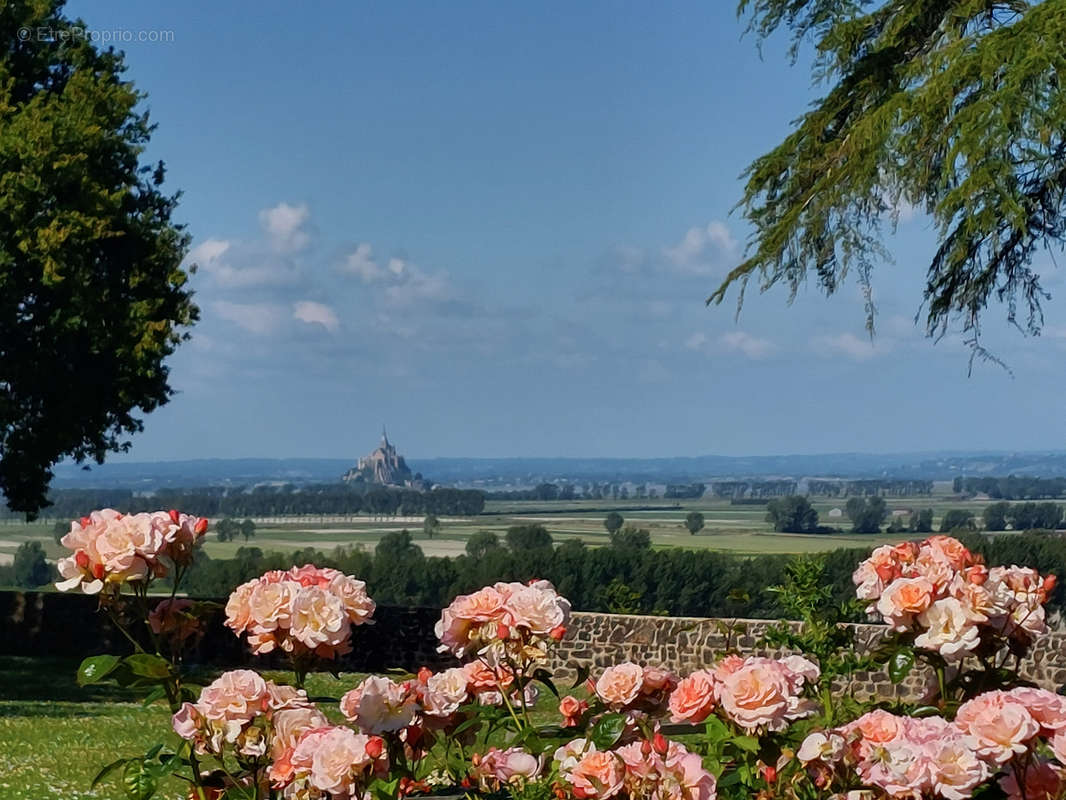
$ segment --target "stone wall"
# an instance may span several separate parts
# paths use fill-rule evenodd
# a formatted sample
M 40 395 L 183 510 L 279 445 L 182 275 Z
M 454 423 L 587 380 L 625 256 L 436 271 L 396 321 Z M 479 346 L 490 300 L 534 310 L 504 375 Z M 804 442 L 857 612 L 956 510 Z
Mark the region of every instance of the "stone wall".
M 760 647 L 759 643 L 767 627 L 777 623 L 766 620 L 733 620 L 674 617 L 653 617 L 575 612 L 566 637 L 555 652 L 553 667 L 563 680 L 572 679 L 581 665 L 588 665 L 593 671 L 624 660 L 661 665 L 683 675 L 711 664 L 730 651 L 771 656 L 784 655 L 782 651 Z M 932 671 L 916 669 L 902 684 L 893 684 L 885 672 L 856 673 L 851 686 L 840 687 L 841 691 L 852 691 L 858 696 L 917 701 L 936 683 Z M 1051 634 L 1042 639 L 1022 666 L 1022 676 L 1043 687 L 1056 690 L 1066 684 L 1066 634 Z M 887 630 L 883 625 L 855 625 L 861 651 L 875 647 Z
M 683 675 L 712 663 L 734 649 L 746 654 L 779 655 L 759 647 L 760 638 L 771 621 L 637 616 L 590 613 L 574 613 L 568 633 L 555 652 L 552 666 L 562 683 L 573 679 L 582 664 L 593 670 L 626 660 L 661 665 Z M 0 655 L 44 656 L 74 659 L 105 652 L 126 652 L 130 647 L 103 614 L 96 613 L 97 599 L 81 595 L 0 592 Z M 344 671 L 380 671 L 398 667 L 414 671 L 422 665 L 439 668 L 455 664 L 455 660 L 437 653 L 433 627 L 440 613 L 437 609 L 381 606 L 375 614 L 376 624 L 355 629 L 352 652 L 338 665 Z M 221 610 L 189 661 L 223 667 L 255 665 L 272 666 L 270 660 L 252 659 L 243 643 L 222 626 Z M 1040 641 L 1023 667 L 1023 676 L 1044 687 L 1056 690 L 1066 683 L 1066 634 L 1051 634 Z M 902 685 L 893 685 L 885 673 L 858 674 L 850 688 L 860 696 L 919 700 L 929 686 L 933 675 L 916 671 Z M 873 647 L 886 629 L 878 625 L 857 625 L 857 637 L 863 648 Z

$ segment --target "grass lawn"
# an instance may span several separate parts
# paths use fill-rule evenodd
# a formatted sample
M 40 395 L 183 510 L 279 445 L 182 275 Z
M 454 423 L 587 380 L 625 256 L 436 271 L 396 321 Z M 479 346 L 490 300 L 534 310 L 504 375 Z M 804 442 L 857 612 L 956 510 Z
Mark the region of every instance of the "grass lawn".
M 74 679 L 77 661 L 0 657 L 0 750 L 4 755 L 4 768 L 0 772 L 0 800 L 80 800 L 84 798 L 121 800 L 125 797 L 115 777 L 110 777 L 94 790 L 89 786 L 101 767 L 121 757 L 140 755 L 160 741 L 174 747 L 179 741 L 170 728 L 170 712 L 162 703 L 144 708 L 131 693 L 107 685 L 79 688 Z M 342 673 L 338 679 L 323 672 L 308 677 L 307 688 L 309 696 L 319 699 L 319 706 L 334 722 L 344 722 L 335 703 L 321 698 L 338 699 L 366 676 L 355 673 Z M 543 690 L 532 718 L 534 724 L 558 723 L 557 700 L 548 692 Z M 184 798 L 183 781 L 170 778 L 160 789 L 157 798 Z M 263 671 L 264 677 L 279 682 L 292 682 L 292 673 Z M 502 738 L 494 734 L 493 743 L 503 746 Z M 207 683 L 215 675 L 205 675 L 200 680 Z

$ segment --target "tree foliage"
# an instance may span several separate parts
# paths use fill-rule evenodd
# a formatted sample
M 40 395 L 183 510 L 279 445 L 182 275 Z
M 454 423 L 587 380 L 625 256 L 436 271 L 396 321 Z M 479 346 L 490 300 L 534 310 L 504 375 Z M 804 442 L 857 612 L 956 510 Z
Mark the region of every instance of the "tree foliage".
M 701 512 L 695 511 L 691 511 L 686 515 L 685 526 L 691 535 L 697 534 L 704 528 L 705 522 L 704 516 Z
M 624 519 L 621 514 L 615 511 L 612 511 L 607 514 L 604 520 L 604 526 L 608 533 L 612 535 L 620 529 L 624 523 Z
M 877 263 L 889 260 L 882 239 L 886 227 L 894 227 L 901 207 L 914 206 L 930 216 L 940 241 L 928 264 L 923 304 L 927 334 L 940 335 L 958 318 L 976 356 L 988 357 L 979 342 L 981 316 L 991 298 L 1006 303 L 1008 320 L 1036 334 L 1042 325 L 1041 303 L 1047 296 L 1031 264 L 1034 252 L 1066 242 L 1066 101 L 1061 84 L 1066 67 L 1066 0 L 942 0 L 877 0 L 740 0 L 738 10 L 761 43 L 782 29 L 792 32 L 794 61 L 804 42 L 814 43 L 813 79 L 829 88 L 780 144 L 748 166 L 742 208 L 754 231 L 745 260 L 730 272 L 707 302 L 720 302 L 734 284 L 742 291 L 754 276 L 762 290 L 784 283 L 793 297 L 811 275 L 828 295 L 836 291 L 850 270 L 865 288 L 869 327 L 875 315 L 869 276 Z
M 140 160 L 154 127 L 139 106 L 143 97 L 125 77 L 122 53 L 99 50 L 89 38 L 76 32 L 86 26 L 63 17 L 61 0 L 14 1 L 0 6 L 0 161 L 0 488 L 10 508 L 32 514 L 43 507 L 54 464 L 64 458 L 102 462 L 108 452 L 127 449 L 126 437 L 144 427 L 138 412 L 151 412 L 172 396 L 166 361 L 197 317 L 182 264 L 189 238 L 172 220 L 178 196 L 163 194 L 164 164 L 148 165 Z
M 797 533 L 817 532 L 818 528 L 818 514 L 806 497 L 801 495 L 793 495 L 788 497 L 772 500 L 767 504 L 767 511 L 766 520 L 772 524 L 775 531 Z
M 52 579 L 52 570 L 46 560 L 45 553 L 39 541 L 27 541 L 20 545 L 14 554 L 13 567 L 14 582 L 20 587 L 32 589 L 48 584 Z
M 853 524 L 852 531 L 856 533 L 880 533 L 880 527 L 888 517 L 890 513 L 883 497 L 877 497 L 853 497 L 849 499 L 845 507 L 846 514 Z

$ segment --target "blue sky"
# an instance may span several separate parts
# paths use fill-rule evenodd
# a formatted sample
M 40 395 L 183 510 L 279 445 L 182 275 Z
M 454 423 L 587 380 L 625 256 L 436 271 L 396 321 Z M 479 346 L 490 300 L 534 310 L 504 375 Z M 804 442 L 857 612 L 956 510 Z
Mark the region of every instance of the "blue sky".
M 149 156 L 167 161 L 170 185 L 185 192 L 179 215 L 192 235 L 201 323 L 171 362 L 175 399 L 148 418 L 127 459 L 264 456 L 353 457 L 373 447 L 383 421 L 403 451 L 413 456 L 646 456 L 1062 447 L 1066 424 L 1060 409 L 1066 318 L 1053 300 L 1044 337 L 1028 340 L 1000 323 L 1002 308 L 991 311 L 986 338 L 1015 374 L 984 366 L 968 379 L 966 353 L 955 335 L 935 346 L 912 323 L 934 237 L 925 218 L 906 214 L 890 245 L 896 259 L 874 273 L 880 332 L 872 344 L 866 336 L 861 295 L 853 283 L 828 301 L 812 287 L 788 307 L 784 290 L 749 298 L 738 322 L 732 305 L 707 309 L 702 302 L 742 252 L 748 229 L 731 209 L 741 194 L 740 173 L 749 161 L 781 139 L 812 97 L 804 64 L 789 66 L 781 41 L 767 43 L 762 59 L 728 3 L 321 3 L 155 3 L 97 0 L 70 3 L 69 10 L 99 31 L 172 31 L 172 42 L 124 44 L 130 71 L 158 125 Z M 1053 293 L 1060 278 L 1043 261 Z

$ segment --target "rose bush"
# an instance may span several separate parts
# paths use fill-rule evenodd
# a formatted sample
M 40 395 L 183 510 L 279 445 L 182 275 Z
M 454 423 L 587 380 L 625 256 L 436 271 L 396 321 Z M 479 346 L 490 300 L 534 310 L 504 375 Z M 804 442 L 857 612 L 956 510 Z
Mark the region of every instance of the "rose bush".
M 849 671 L 861 664 L 837 617 L 818 617 L 819 600 L 801 606 L 807 632 L 783 639 L 797 654 L 774 658 L 730 652 L 686 675 L 628 660 L 582 676 L 561 696 L 548 667 L 553 646 L 566 635 L 571 606 L 548 581 L 500 582 L 454 599 L 435 626 L 440 650 L 459 658 L 459 666 L 395 676 L 368 675 L 335 700 L 308 697 L 301 686 L 308 669 L 351 651 L 353 629 L 371 622 L 375 607 L 362 580 L 310 565 L 266 574 L 235 589 L 225 606 L 225 624 L 258 655 L 279 652 L 292 660 L 297 686 L 282 685 L 248 669 L 227 671 L 199 690 L 183 677 L 180 650 L 202 633 L 202 606 L 175 594 L 207 522 L 175 512 L 128 516 L 103 510 L 73 524 L 64 541 L 73 554 L 60 563 L 61 588 L 97 593 L 119 626 L 129 623 L 127 601 L 142 612 L 141 630 L 123 628 L 136 651 L 130 656 L 93 656 L 78 671 L 82 684 L 108 679 L 150 690 L 149 698 L 169 701 L 178 747 L 157 746 L 141 757 L 119 759 L 101 772 L 120 770 L 129 796 L 147 799 L 166 773 L 182 777 L 199 800 L 281 798 L 296 800 L 379 800 L 431 793 L 510 796 L 524 800 L 747 800 L 859 800 L 889 798 L 962 800 L 980 795 L 1018 800 L 1066 799 L 1066 697 L 1021 684 L 1014 668 L 1046 629 L 1044 603 L 1054 580 L 1022 567 L 987 567 L 956 540 L 944 536 L 877 549 L 855 570 L 856 595 L 893 630 L 883 647 L 870 656 L 900 681 L 920 657 L 935 669 L 938 684 L 918 706 L 834 699 Z M 148 586 L 170 578 L 170 597 L 148 603 Z M 544 692 L 557 696 L 557 712 L 534 707 Z M 817 577 L 804 567 L 795 580 L 815 588 Z

